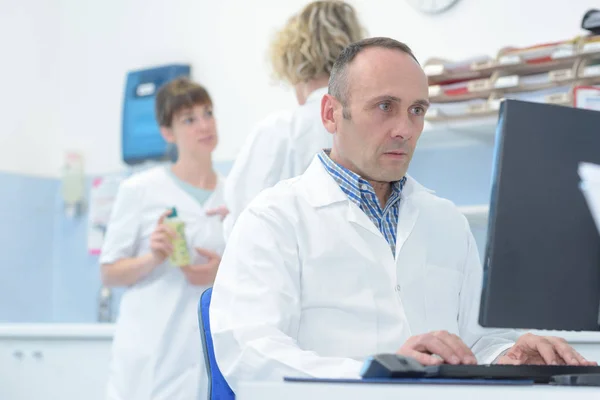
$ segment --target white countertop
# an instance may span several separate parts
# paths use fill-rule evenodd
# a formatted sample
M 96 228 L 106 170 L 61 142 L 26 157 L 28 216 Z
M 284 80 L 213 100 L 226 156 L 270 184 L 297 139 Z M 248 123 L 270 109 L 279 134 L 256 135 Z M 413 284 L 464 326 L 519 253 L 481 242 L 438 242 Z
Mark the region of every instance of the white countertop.
M 0 338 L 39 339 L 37 338 L 52 339 L 112 339 L 115 327 L 114 324 L 104 323 L 88 323 L 90 324 L 77 323 L 0 323 Z
M 0 323 L 0 338 L 52 338 L 95 339 L 112 339 L 116 325 L 110 323 L 5 323 Z M 533 333 L 544 335 L 549 335 L 562 337 L 571 343 L 579 343 L 600 344 L 600 332 L 547 331 L 530 331 Z

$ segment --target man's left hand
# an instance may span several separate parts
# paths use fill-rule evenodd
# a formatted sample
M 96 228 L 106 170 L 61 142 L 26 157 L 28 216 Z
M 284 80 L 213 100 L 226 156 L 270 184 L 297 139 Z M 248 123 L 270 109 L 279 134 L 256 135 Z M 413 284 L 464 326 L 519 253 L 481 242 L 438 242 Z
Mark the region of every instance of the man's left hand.
M 549 365 L 565 365 L 588 366 L 597 366 L 596 362 L 588 361 L 570 346 L 564 339 L 556 337 L 548 337 L 529 334 L 523 334 L 517 341 L 508 351 L 497 360 L 497 364 L 524 365 L 524 364 Z

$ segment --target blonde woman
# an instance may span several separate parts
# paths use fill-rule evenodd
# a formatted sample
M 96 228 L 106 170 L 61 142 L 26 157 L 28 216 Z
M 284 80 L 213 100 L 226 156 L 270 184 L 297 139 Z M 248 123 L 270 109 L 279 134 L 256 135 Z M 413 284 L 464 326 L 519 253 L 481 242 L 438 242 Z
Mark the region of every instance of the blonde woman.
M 320 110 L 321 99 L 326 92 L 330 73 L 336 59 L 346 46 L 363 38 L 364 31 L 352 6 L 342 1 L 315 1 L 304 7 L 300 12 L 290 18 L 271 43 L 270 56 L 275 78 L 293 86 L 299 106 L 292 112 L 272 116 L 263 121 L 250 135 L 239 154 L 226 182 L 225 189 L 225 200 L 230 212 L 224 222 L 225 237 L 228 237 L 238 216 L 257 194 L 280 181 L 302 174 L 317 153 L 324 148 L 330 148 L 332 135 L 328 134 L 321 123 Z

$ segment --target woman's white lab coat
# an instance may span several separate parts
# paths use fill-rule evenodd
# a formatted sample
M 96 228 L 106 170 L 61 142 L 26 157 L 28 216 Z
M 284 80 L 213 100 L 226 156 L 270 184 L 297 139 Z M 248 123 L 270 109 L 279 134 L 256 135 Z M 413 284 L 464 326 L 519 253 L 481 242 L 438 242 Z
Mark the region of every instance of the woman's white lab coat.
M 241 149 L 227 178 L 225 186 L 225 198 L 229 213 L 224 222 L 225 236 L 228 237 L 235 222 L 243 210 L 262 190 L 273 186 L 279 181 L 297 176 L 303 173 L 311 162 L 314 155 L 324 148 L 331 148 L 332 135 L 327 132 L 323 126 L 320 116 L 321 99 L 327 92 L 327 88 L 321 88 L 316 90 L 309 95 L 305 104 L 296 108 L 293 112 L 286 112 L 270 116 L 262 122 L 250 135 Z
M 206 399 L 207 385 L 197 318 L 197 305 L 200 295 L 206 288 L 189 284 L 180 270 L 170 264 L 167 260 L 141 281 L 128 288 L 122 297 L 112 349 L 107 399 L 114 400 Z M 149 239 L 161 214 L 172 206 L 177 207 L 179 217 L 184 221 L 190 254 L 195 255 L 194 263 L 205 262 L 198 257 L 194 247 L 203 247 L 221 254 L 224 247 L 222 224 L 219 216 L 206 216 L 204 210 L 224 205 L 221 181 L 212 195 L 203 206 L 177 185 L 163 167 L 157 167 L 129 178 L 120 187 L 110 220 L 100 260 L 102 264 L 150 253 Z
M 279 380 L 284 376 L 341 377 L 358 377 L 364 357 L 383 352 L 395 353 L 410 336 L 437 330 L 446 330 L 459 335 L 474 352 L 479 362 L 491 362 L 504 350 L 511 346 L 516 337 L 513 331 L 485 331 L 477 325 L 482 272 L 475 243 L 465 218 L 451 202 L 439 198 L 410 178 L 403 189 L 398 226 L 395 258 L 387 242 L 371 220 L 348 198 L 315 158 L 306 173 L 297 178 L 282 182 L 258 196 L 241 215 L 230 236 L 213 289 L 211 312 L 211 325 L 217 362 L 234 391 L 241 380 Z

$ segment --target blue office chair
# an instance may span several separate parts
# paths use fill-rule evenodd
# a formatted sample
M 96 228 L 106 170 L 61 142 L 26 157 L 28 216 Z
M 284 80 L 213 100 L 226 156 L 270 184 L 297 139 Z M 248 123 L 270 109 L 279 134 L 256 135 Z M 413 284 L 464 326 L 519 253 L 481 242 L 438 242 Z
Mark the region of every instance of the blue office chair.
M 213 343 L 211 333 L 209 315 L 209 310 L 212 292 L 212 287 L 203 292 L 200 299 L 198 307 L 198 317 L 203 348 L 206 369 L 208 376 L 208 400 L 234 400 L 235 396 L 219 369 L 215 359 Z

